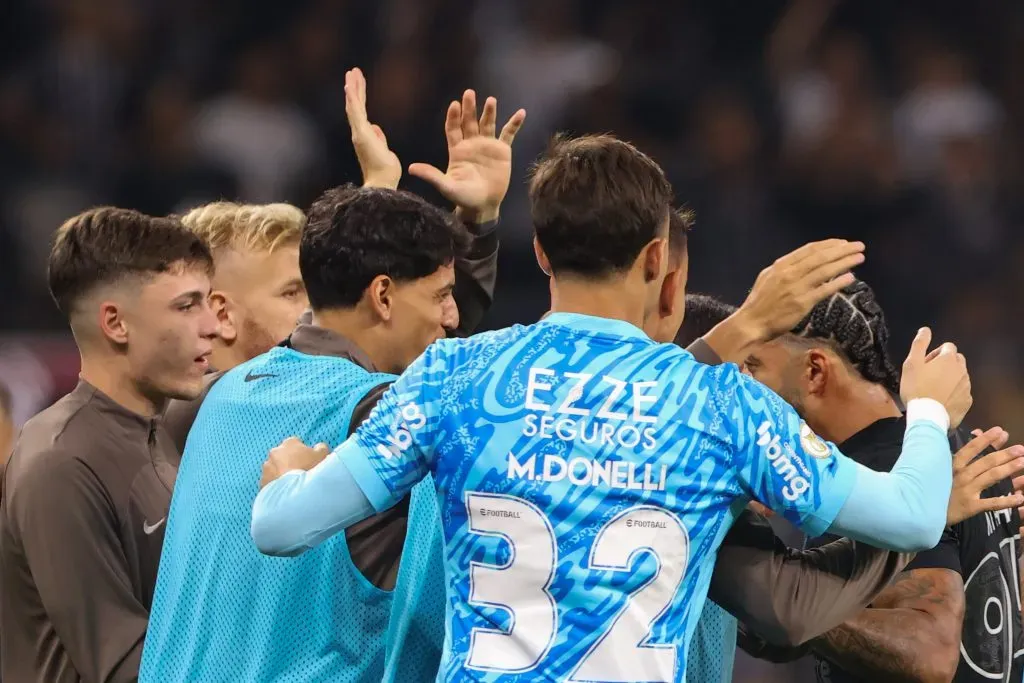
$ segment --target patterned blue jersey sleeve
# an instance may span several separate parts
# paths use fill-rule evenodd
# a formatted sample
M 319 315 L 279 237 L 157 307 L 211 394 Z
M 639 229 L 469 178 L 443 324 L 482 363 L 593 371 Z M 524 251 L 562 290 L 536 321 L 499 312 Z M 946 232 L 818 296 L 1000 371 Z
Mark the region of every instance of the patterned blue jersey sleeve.
M 433 469 L 435 448 L 441 436 L 441 402 L 444 379 L 450 375 L 450 347 L 455 341 L 442 340 L 430 346 L 387 390 L 369 416 L 352 436 L 336 449 L 335 453 L 348 469 L 374 508 L 380 512 L 396 504 Z
M 835 445 L 820 438 L 802 421 L 794 409 L 771 390 L 731 366 L 723 366 L 721 370 L 728 418 L 724 427 L 729 433 L 722 435 L 733 445 L 734 465 L 740 480 L 752 496 L 807 533 L 817 535 L 829 528 L 853 488 L 856 478 L 856 464 L 839 452 Z

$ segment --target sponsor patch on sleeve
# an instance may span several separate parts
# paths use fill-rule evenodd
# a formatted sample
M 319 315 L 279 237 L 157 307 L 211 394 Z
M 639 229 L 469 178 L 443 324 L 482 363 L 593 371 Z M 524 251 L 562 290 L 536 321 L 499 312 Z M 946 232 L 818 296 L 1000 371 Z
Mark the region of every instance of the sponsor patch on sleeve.
M 800 427 L 800 441 L 804 450 L 814 458 L 822 459 L 830 456 L 831 451 L 827 443 L 814 433 L 811 429 L 805 422 L 801 422 Z

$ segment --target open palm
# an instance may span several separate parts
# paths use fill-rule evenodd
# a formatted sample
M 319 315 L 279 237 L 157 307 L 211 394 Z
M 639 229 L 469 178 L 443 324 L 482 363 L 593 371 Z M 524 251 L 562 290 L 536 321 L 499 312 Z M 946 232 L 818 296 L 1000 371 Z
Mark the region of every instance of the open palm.
M 501 130 L 500 136 L 495 137 L 497 102 L 493 97 L 487 99 L 481 117 L 477 119 L 476 97 L 474 91 L 467 89 L 461 102 L 453 101 L 448 108 L 445 124 L 446 137 L 448 142 L 449 162 L 445 173 L 430 164 L 416 163 L 409 167 L 410 174 L 420 177 L 433 185 L 450 201 L 464 211 L 490 219 L 495 216 L 508 190 L 511 176 L 511 145 L 525 118 L 526 112 L 520 109 L 509 120 Z

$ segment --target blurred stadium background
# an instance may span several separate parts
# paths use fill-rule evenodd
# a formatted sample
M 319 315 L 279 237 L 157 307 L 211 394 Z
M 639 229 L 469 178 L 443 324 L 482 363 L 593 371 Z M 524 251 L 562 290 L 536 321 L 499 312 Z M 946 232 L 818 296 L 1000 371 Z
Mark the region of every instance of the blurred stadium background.
M 525 172 L 553 131 L 612 132 L 636 143 L 664 165 L 680 199 L 698 212 L 692 240 L 690 290 L 716 293 L 738 304 L 761 267 L 803 241 L 833 236 L 866 240 L 868 262 L 857 274 L 875 287 L 889 315 L 894 355 L 901 358 L 915 329 L 925 323 L 966 351 L 976 390 L 972 426 L 1003 425 L 1019 440 L 1024 435 L 1023 344 L 1024 240 L 1021 235 L 1024 119 L 1024 3 L 996 0 L 846 0 L 379 0 L 3 0 L 0 17 L 0 380 L 12 387 L 18 423 L 74 385 L 78 358 L 45 288 L 45 261 L 51 234 L 63 219 L 90 205 L 112 203 L 162 215 L 218 198 L 307 204 L 325 186 L 359 179 L 344 117 L 343 72 L 360 65 L 369 79 L 369 111 L 403 162 L 444 162 L 443 118 L 446 104 L 468 86 L 499 98 L 499 116 L 526 107 L 528 122 L 516 142 L 516 173 L 502 219 L 503 256 L 491 326 L 533 320 L 546 309 L 547 286 L 533 260 L 525 195 Z M 803 680 L 794 668 L 761 669 L 742 662 L 736 680 Z M 405 178 L 403 188 L 427 193 L 425 184 Z

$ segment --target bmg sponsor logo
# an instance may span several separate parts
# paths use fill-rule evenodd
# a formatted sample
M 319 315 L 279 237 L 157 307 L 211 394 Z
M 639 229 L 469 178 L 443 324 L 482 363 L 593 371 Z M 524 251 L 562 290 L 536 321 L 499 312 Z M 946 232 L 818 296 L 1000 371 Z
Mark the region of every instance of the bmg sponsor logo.
M 791 502 L 797 500 L 810 489 L 810 483 L 806 477 L 801 474 L 790 455 L 784 452 L 779 434 L 772 434 L 772 424 L 766 420 L 757 429 L 757 445 L 761 447 L 764 455 L 771 464 L 776 473 L 786 484 L 782 489 L 782 494 L 785 499 Z
M 426 425 L 427 420 L 421 408 L 416 403 L 406 403 L 399 408 L 400 418 L 397 422 L 391 434 L 386 437 L 386 443 L 377 445 L 377 452 L 386 459 L 402 455 L 413 443 L 412 432 L 422 428 Z

